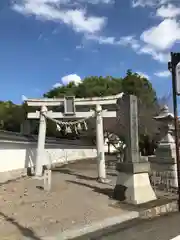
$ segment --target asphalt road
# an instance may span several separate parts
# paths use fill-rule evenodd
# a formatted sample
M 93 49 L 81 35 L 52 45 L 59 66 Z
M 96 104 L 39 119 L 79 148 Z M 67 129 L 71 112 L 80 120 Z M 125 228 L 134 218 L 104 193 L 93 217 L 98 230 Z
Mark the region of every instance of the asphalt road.
M 108 229 L 101 231 L 75 239 L 73 240 L 97 240 L 95 239 L 102 240 L 168 240 L 172 239 L 176 240 L 180 238 L 176 238 L 180 233 L 180 213 L 173 213 L 175 214 L 171 214 L 163 216 L 148 220 L 134 220 L 124 224 Z

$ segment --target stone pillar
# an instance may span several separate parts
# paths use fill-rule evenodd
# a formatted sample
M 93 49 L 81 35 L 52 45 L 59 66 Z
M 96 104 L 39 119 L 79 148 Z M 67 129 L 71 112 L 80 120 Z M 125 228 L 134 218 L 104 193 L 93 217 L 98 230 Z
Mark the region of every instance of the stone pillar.
M 126 146 L 125 151 L 124 162 L 117 163 L 117 167 L 118 175 L 116 185 L 114 191 L 114 197 L 118 200 L 125 201 L 132 204 L 140 204 L 148 202 L 156 199 L 156 196 L 154 192 L 150 183 L 149 177 L 149 173 L 150 167 L 149 163 L 143 159 L 140 158 L 139 148 L 138 131 L 138 120 L 137 101 L 137 97 L 132 95 L 124 95 L 120 101 L 119 99 L 118 107 L 120 108 L 117 114 L 121 124 L 123 133 L 125 138 L 125 142 Z
M 105 182 L 106 180 L 106 174 L 105 161 L 104 146 L 104 142 L 103 125 L 102 109 L 101 105 L 96 105 L 96 137 L 97 151 L 97 155 L 98 173 L 98 180 L 101 182 Z
M 42 106 L 41 108 L 40 115 L 39 127 L 38 140 L 37 146 L 36 161 L 35 175 L 38 176 L 42 176 L 43 170 L 43 162 L 45 155 L 45 147 L 46 129 L 46 119 L 44 115 L 41 113 L 45 113 L 47 112 L 47 108 L 46 106 Z

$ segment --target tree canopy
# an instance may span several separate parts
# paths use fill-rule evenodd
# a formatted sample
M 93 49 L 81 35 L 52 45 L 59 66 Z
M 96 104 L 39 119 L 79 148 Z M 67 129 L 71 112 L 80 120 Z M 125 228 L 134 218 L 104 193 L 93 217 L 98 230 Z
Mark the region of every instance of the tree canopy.
M 80 84 L 76 85 L 72 82 L 65 86 L 61 86 L 56 88 L 51 89 L 51 90 L 44 94 L 44 97 L 53 98 L 63 97 L 65 95 L 73 95 L 76 97 L 82 98 L 89 97 L 93 97 L 97 96 L 97 97 L 110 95 L 114 95 L 122 92 L 135 95 L 145 103 L 148 105 L 154 104 L 157 100 L 156 93 L 151 84 L 146 78 L 141 76 L 136 73 L 134 73 L 130 70 L 128 70 L 124 78 L 116 78 L 109 76 L 105 77 L 91 76 L 84 79 Z
M 75 85 L 75 83 L 71 82 L 68 85 L 55 88 L 52 89 L 48 92 L 44 94 L 44 97 L 52 98 L 56 97 L 62 97 L 65 95 L 73 95 L 76 97 L 82 98 L 91 97 L 98 97 L 102 96 L 113 95 L 118 93 L 122 91 L 122 79 L 120 78 L 115 78 L 108 76 L 109 77 L 104 77 L 100 76 L 100 77 L 95 76 L 91 76 L 84 79 L 79 85 Z
M 76 85 L 72 82 L 65 86 L 54 88 L 44 94 L 44 97 L 53 98 L 63 97 L 65 95 L 73 95 L 76 97 L 82 98 L 100 96 L 114 95 L 123 92 L 127 94 L 137 95 L 139 101 L 138 105 L 139 109 L 139 119 L 140 131 L 141 133 L 145 132 L 148 134 L 152 134 L 156 128 L 154 128 L 154 122 L 153 117 L 156 113 L 158 109 L 158 106 L 156 93 L 148 79 L 145 78 L 136 73 L 134 73 L 130 70 L 128 70 L 124 78 L 115 78 L 110 76 L 104 77 L 93 76 L 85 78 L 79 85 Z
M 132 94 L 137 96 L 139 100 L 139 112 L 140 128 L 142 132 L 152 133 L 154 127 L 152 123 L 153 117 L 156 113 L 158 108 L 156 93 L 148 79 L 137 74 L 132 72 L 131 70 L 128 70 L 124 78 L 117 78 L 109 76 L 105 77 L 99 76 L 94 76 L 86 77 L 80 84 L 76 85 L 72 82 L 65 86 L 61 86 L 50 90 L 42 96 L 49 98 L 58 98 L 63 97 L 66 95 L 72 95 L 76 97 L 81 98 L 100 96 L 114 95 L 123 92 L 128 94 Z M 19 131 L 21 124 L 25 118 L 25 114 L 24 114 L 27 110 L 25 105 L 16 105 L 9 101 L 7 102 L 0 102 L 0 125 L 1 129 L 13 131 Z M 48 134 L 55 135 L 54 124 L 48 123 Z
M 12 131 L 19 132 L 20 130 L 20 125 L 22 121 L 23 123 L 24 117 L 24 112 L 22 107 L 23 106 L 14 104 L 10 101 L 5 102 L 1 101 L 0 101 L 0 129 L 6 130 L 8 131 Z

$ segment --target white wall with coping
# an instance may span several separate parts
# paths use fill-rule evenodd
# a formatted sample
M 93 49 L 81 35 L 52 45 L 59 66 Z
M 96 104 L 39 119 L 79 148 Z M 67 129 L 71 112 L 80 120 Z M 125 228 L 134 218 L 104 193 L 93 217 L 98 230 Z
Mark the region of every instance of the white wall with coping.
M 0 173 L 4 172 L 9 171 L 21 169 L 34 166 L 37 146 L 37 143 L 12 141 L 0 141 Z M 81 146 L 72 143 L 67 145 L 58 143 L 56 144 L 47 143 L 45 147 L 44 164 L 53 163 L 51 164 L 60 163 L 65 163 L 71 161 L 78 160 L 86 158 L 94 158 L 97 156 L 97 152 L 95 146 L 87 146 L 89 145 Z
M 37 142 L 32 142 L 25 140 L 26 141 L 18 140 L 10 140 L 0 139 L 0 184 L 9 180 L 15 179 L 23 175 L 26 175 L 28 167 L 32 167 L 35 165 Z M 92 146 L 82 142 L 78 140 L 61 140 L 56 142 L 50 142 L 46 143 L 45 147 L 44 162 L 45 165 L 50 163 L 54 165 L 54 164 L 67 163 L 73 161 L 84 159 L 95 158 L 97 157 L 97 153 L 96 146 Z M 106 143 L 104 147 L 105 152 L 108 152 L 108 147 Z M 113 146 L 110 146 L 111 153 L 115 150 Z

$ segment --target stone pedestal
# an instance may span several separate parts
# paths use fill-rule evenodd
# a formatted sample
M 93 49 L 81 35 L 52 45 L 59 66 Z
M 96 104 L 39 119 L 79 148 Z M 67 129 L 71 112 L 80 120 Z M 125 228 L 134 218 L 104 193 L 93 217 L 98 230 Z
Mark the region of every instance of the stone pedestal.
M 126 201 L 127 203 L 136 204 L 140 204 L 148 202 L 156 199 L 156 196 L 151 186 L 149 178 L 149 165 L 146 161 L 142 163 L 120 163 L 117 165 L 117 169 L 119 173 L 118 176 L 115 189 L 114 190 L 114 198 L 121 201 Z
M 148 158 L 151 168 L 151 173 L 152 177 L 156 179 L 152 179 L 157 187 L 163 185 L 164 185 L 164 188 L 177 188 L 178 186 L 177 173 L 176 154 L 176 150 L 175 141 L 173 135 L 174 127 L 173 125 L 174 117 L 169 111 L 168 107 L 164 106 L 158 116 L 153 118 L 162 123 L 161 132 L 162 136 L 163 136 L 155 152 L 155 156 L 152 156 Z M 159 180 L 160 177 L 160 182 Z
M 149 162 L 150 162 L 151 172 L 152 175 L 162 176 L 162 178 L 163 182 L 165 182 L 173 188 L 177 188 L 178 186 L 177 171 L 176 156 L 175 143 L 160 143 L 156 151 L 156 155 L 148 158 Z
M 121 123 L 124 127 L 125 145 L 126 143 L 124 162 L 118 163 L 117 166 L 118 175 L 116 185 L 114 191 L 114 198 L 117 200 L 124 201 L 128 203 L 135 204 L 140 204 L 148 202 L 156 199 L 156 196 L 154 192 L 150 183 L 149 174 L 150 166 L 148 162 L 144 159 L 140 157 L 139 149 L 138 130 L 138 125 L 137 102 L 137 97 L 130 95 L 131 96 L 125 95 L 120 103 L 119 102 L 120 107 L 120 111 L 123 111 L 123 115 L 118 118 L 121 119 Z

